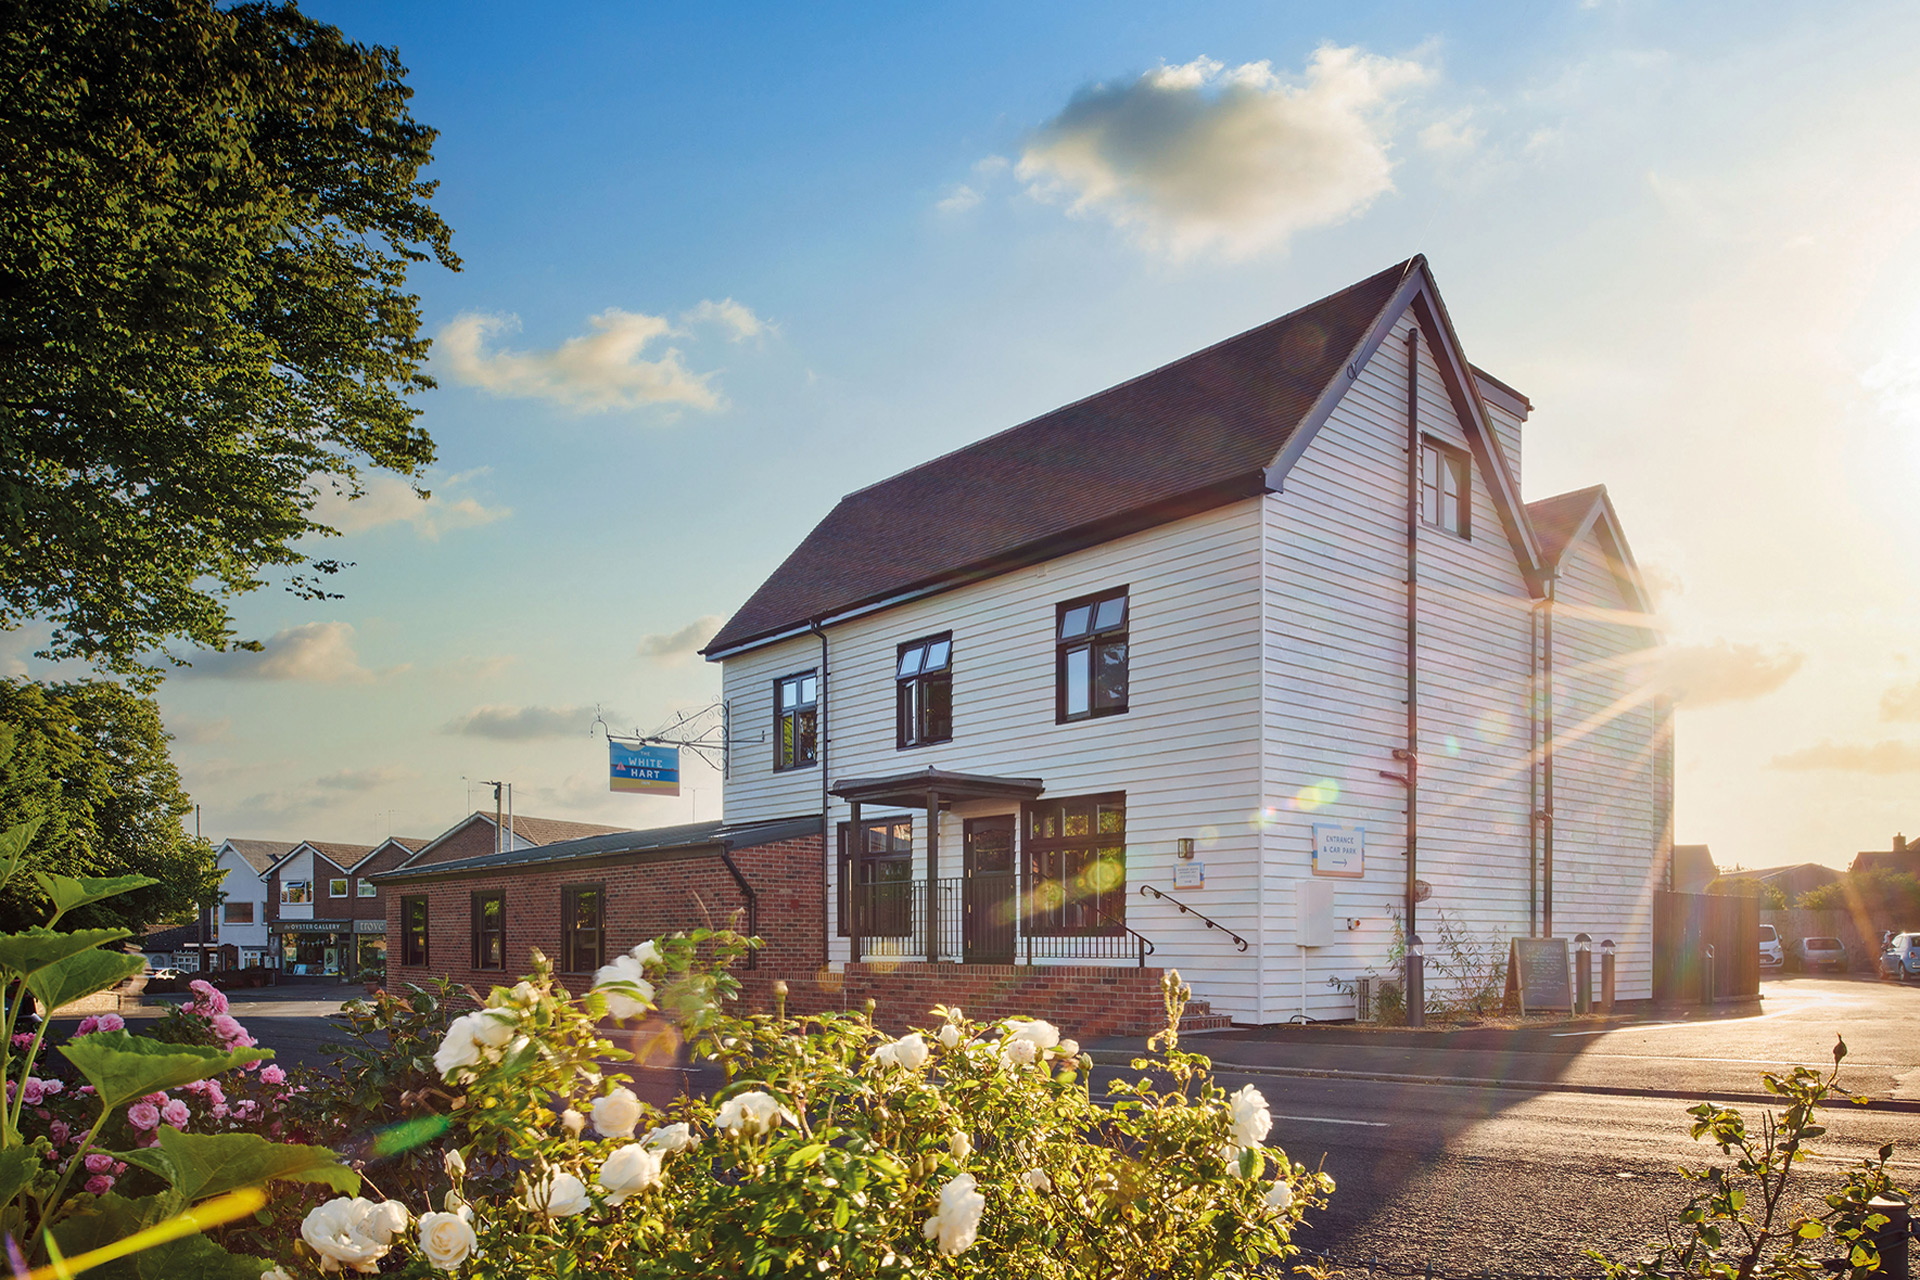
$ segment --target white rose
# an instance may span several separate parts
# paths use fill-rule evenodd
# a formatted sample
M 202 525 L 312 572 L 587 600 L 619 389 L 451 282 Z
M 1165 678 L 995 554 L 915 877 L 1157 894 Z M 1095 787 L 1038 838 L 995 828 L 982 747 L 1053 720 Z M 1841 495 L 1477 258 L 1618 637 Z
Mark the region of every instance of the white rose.
M 876 1068 L 895 1068 L 899 1066 L 898 1052 L 895 1042 L 888 1042 L 877 1047 L 871 1051 L 869 1058 L 872 1065 Z
M 735 1095 L 723 1104 L 716 1119 L 716 1125 L 723 1130 L 733 1131 L 749 1137 L 768 1131 L 783 1119 L 797 1126 L 797 1119 L 766 1092 L 754 1090 Z
M 292 1280 L 291 1276 L 283 1268 L 276 1266 L 262 1272 L 259 1280 Z
M 1053 1185 L 1049 1176 L 1044 1170 L 1036 1168 L 1027 1171 L 1023 1176 L 1026 1185 L 1036 1191 L 1043 1192 L 1051 1190 Z
M 555 1171 L 529 1185 L 525 1207 L 551 1218 L 573 1216 L 591 1207 L 591 1201 L 584 1183 L 575 1175 L 562 1171 Z
M 320 1255 L 322 1271 L 338 1271 L 344 1266 L 363 1273 L 376 1273 L 380 1260 L 390 1251 L 393 1234 L 406 1226 L 406 1213 L 404 1207 L 392 1202 L 378 1203 L 361 1198 L 340 1197 L 316 1207 L 307 1214 L 301 1225 L 301 1238 Z
M 560 1120 L 563 1129 L 571 1136 L 578 1137 L 583 1131 L 586 1124 L 586 1117 L 573 1108 L 568 1108 L 561 1113 Z
M 630 1197 L 662 1184 L 661 1158 L 658 1154 L 637 1143 L 620 1147 L 602 1163 L 598 1178 L 599 1184 L 609 1193 L 608 1204 L 619 1205 Z
M 644 1016 L 653 1008 L 654 988 L 644 977 L 641 962 L 629 954 L 622 954 L 596 972 L 593 983 L 594 989 L 602 989 L 611 1015 L 619 1020 Z
M 875 1049 L 870 1056 L 876 1066 L 897 1067 L 911 1072 L 916 1071 L 925 1064 L 930 1056 L 930 1049 L 921 1033 L 915 1032 L 899 1039 L 889 1042 Z
M 1271 1130 L 1272 1120 L 1266 1099 L 1253 1085 L 1246 1085 L 1234 1093 L 1229 1100 L 1230 1115 L 1229 1128 L 1232 1144 L 1238 1147 L 1253 1147 L 1261 1145 Z
M 1080 1049 L 1076 1041 L 1071 1039 L 1064 1039 L 1059 1042 L 1058 1051 L 1063 1057 L 1078 1058 Z
M 1286 1212 L 1292 1204 L 1293 1196 L 1289 1183 L 1284 1180 L 1277 1180 L 1269 1189 L 1264 1198 L 1267 1209 L 1276 1214 Z
M 643 966 L 659 964 L 663 961 L 655 940 L 648 940 L 635 947 L 631 953 L 632 957 Z
M 537 999 L 537 992 L 531 983 L 523 980 L 515 985 L 512 990 L 512 995 L 514 999 L 522 1003 L 531 1003 Z
M 434 1056 L 435 1067 L 444 1079 L 451 1081 L 455 1072 L 463 1072 L 480 1062 L 480 1048 L 467 1021 L 464 1017 L 451 1022 Z
M 471 1211 L 464 1208 L 458 1212 L 432 1212 L 422 1215 L 418 1222 L 418 1241 L 420 1250 L 435 1270 L 452 1273 L 477 1252 L 478 1240 L 470 1221 Z
M 647 1148 L 664 1154 L 680 1152 L 692 1148 L 697 1142 L 688 1124 L 683 1121 L 665 1126 L 657 1127 L 644 1136 L 641 1143 Z
M 923 1232 L 928 1239 L 937 1239 L 942 1254 L 954 1255 L 964 1251 L 975 1242 L 986 1199 L 976 1190 L 977 1183 L 972 1175 L 963 1173 L 948 1181 L 941 1189 L 938 1210 L 924 1223 Z
M 590 1109 L 594 1128 L 604 1138 L 628 1139 L 632 1137 L 641 1114 L 641 1107 L 635 1093 L 623 1086 L 617 1087 L 604 1097 L 595 1100 Z
M 1032 1041 L 1023 1039 L 1009 1039 L 1002 1042 L 1001 1058 L 1004 1065 L 1011 1067 L 1031 1065 L 1036 1059 L 1038 1050 Z
M 969 1135 L 962 1131 L 955 1131 L 950 1136 L 949 1144 L 951 1153 L 956 1162 L 964 1162 L 972 1152 L 972 1144 Z
M 450 1180 L 457 1184 L 463 1180 L 466 1172 L 466 1167 L 464 1159 L 459 1149 L 449 1149 L 444 1155 L 444 1168 Z
M 484 1048 L 498 1048 L 507 1044 L 515 1035 L 515 1025 L 512 1014 L 503 1010 L 479 1010 L 464 1016 L 472 1025 L 472 1034 L 476 1042 Z
M 1001 1057 L 1008 1066 L 1023 1066 L 1032 1064 L 1045 1052 L 1058 1046 L 1061 1038 L 1058 1029 L 1044 1020 L 1010 1020 L 1006 1025 L 1006 1032 L 1001 1045 Z
M 938 1038 L 943 1047 L 950 1050 L 956 1047 L 960 1043 L 961 1035 L 959 1027 L 952 1023 L 945 1024 L 938 1034 Z

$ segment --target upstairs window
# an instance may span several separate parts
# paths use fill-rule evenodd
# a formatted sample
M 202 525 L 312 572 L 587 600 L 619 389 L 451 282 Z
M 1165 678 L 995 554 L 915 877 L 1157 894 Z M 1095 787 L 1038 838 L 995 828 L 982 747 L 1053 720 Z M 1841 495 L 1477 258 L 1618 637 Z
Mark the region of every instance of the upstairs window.
M 335 898 L 343 898 L 349 895 L 348 879 L 344 878 L 329 879 L 329 896 Z
M 899 647 L 896 668 L 897 700 L 897 746 L 902 748 L 946 741 L 952 738 L 952 695 L 951 632 L 942 635 L 908 643 Z
M 495 890 L 473 893 L 471 899 L 472 968 L 479 970 L 502 970 L 505 966 L 504 891 Z
M 1129 615 L 1127 587 L 1057 605 L 1056 652 L 1056 719 L 1060 723 L 1122 713 L 1128 709 L 1128 637 Z
M 776 771 L 815 765 L 817 761 L 817 732 L 818 692 L 816 674 L 813 670 L 779 678 L 775 683 L 775 713 Z
M 363 898 L 373 898 L 378 896 L 378 886 L 365 878 L 360 878 L 357 883 L 358 897 Z
M 281 904 L 305 904 L 313 902 L 311 881 L 303 880 L 282 881 L 281 890 Z
M 1464 451 L 1429 438 L 1423 441 L 1421 483 L 1422 518 L 1426 523 L 1463 538 L 1470 537 L 1471 487 L 1471 462 Z
M 224 922 L 228 924 L 254 924 L 254 903 L 250 901 L 242 902 L 229 901 L 223 904 Z

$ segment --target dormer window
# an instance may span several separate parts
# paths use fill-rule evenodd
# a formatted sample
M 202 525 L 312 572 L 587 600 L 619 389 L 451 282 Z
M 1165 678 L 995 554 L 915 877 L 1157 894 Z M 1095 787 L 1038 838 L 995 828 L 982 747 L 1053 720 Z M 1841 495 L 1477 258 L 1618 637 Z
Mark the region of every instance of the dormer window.
M 952 645 L 951 632 L 901 645 L 898 650 L 896 668 L 897 702 L 897 746 L 903 748 L 947 741 L 952 738 Z

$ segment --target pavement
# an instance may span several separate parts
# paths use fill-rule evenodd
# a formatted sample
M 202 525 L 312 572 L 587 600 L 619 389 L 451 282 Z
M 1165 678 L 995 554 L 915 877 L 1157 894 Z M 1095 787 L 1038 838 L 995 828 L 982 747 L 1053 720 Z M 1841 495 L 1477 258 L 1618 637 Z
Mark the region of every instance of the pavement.
M 1839 1083 L 1877 1109 L 1920 1112 L 1920 989 L 1867 977 L 1784 976 L 1763 982 L 1760 1002 L 1727 1008 L 1604 1019 L 1564 1019 L 1516 1029 L 1489 1027 L 1426 1031 L 1317 1024 L 1241 1029 L 1183 1037 L 1182 1046 L 1211 1056 L 1217 1072 L 1664 1098 L 1766 1101 L 1761 1073 L 1789 1071 L 1796 1063 L 1824 1070 L 1832 1065 L 1835 1036 L 1845 1037 L 1849 1051 Z M 1099 1065 L 1122 1066 L 1145 1049 L 1145 1038 L 1115 1037 L 1088 1045 Z

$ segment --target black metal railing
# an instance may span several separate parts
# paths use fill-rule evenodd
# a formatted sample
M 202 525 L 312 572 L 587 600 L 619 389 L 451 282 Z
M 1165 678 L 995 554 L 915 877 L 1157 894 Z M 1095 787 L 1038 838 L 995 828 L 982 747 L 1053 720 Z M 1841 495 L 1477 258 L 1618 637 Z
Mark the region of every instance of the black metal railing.
M 1248 950 L 1249 944 L 1245 938 L 1180 901 L 1149 885 L 1142 884 L 1140 888 L 1143 896 L 1149 895 L 1172 904 L 1184 914 L 1194 915 L 1204 923 L 1209 930 L 1218 930 L 1224 933 L 1236 943 L 1239 951 L 1244 952 Z
M 848 931 L 853 961 L 884 959 L 999 964 L 1081 960 L 1130 960 L 1143 968 L 1156 945 L 1111 912 L 1089 903 L 1087 913 L 1099 921 L 1095 928 L 1069 930 L 1022 916 L 1018 879 L 1014 873 L 993 873 L 933 881 L 899 880 L 848 885 Z

